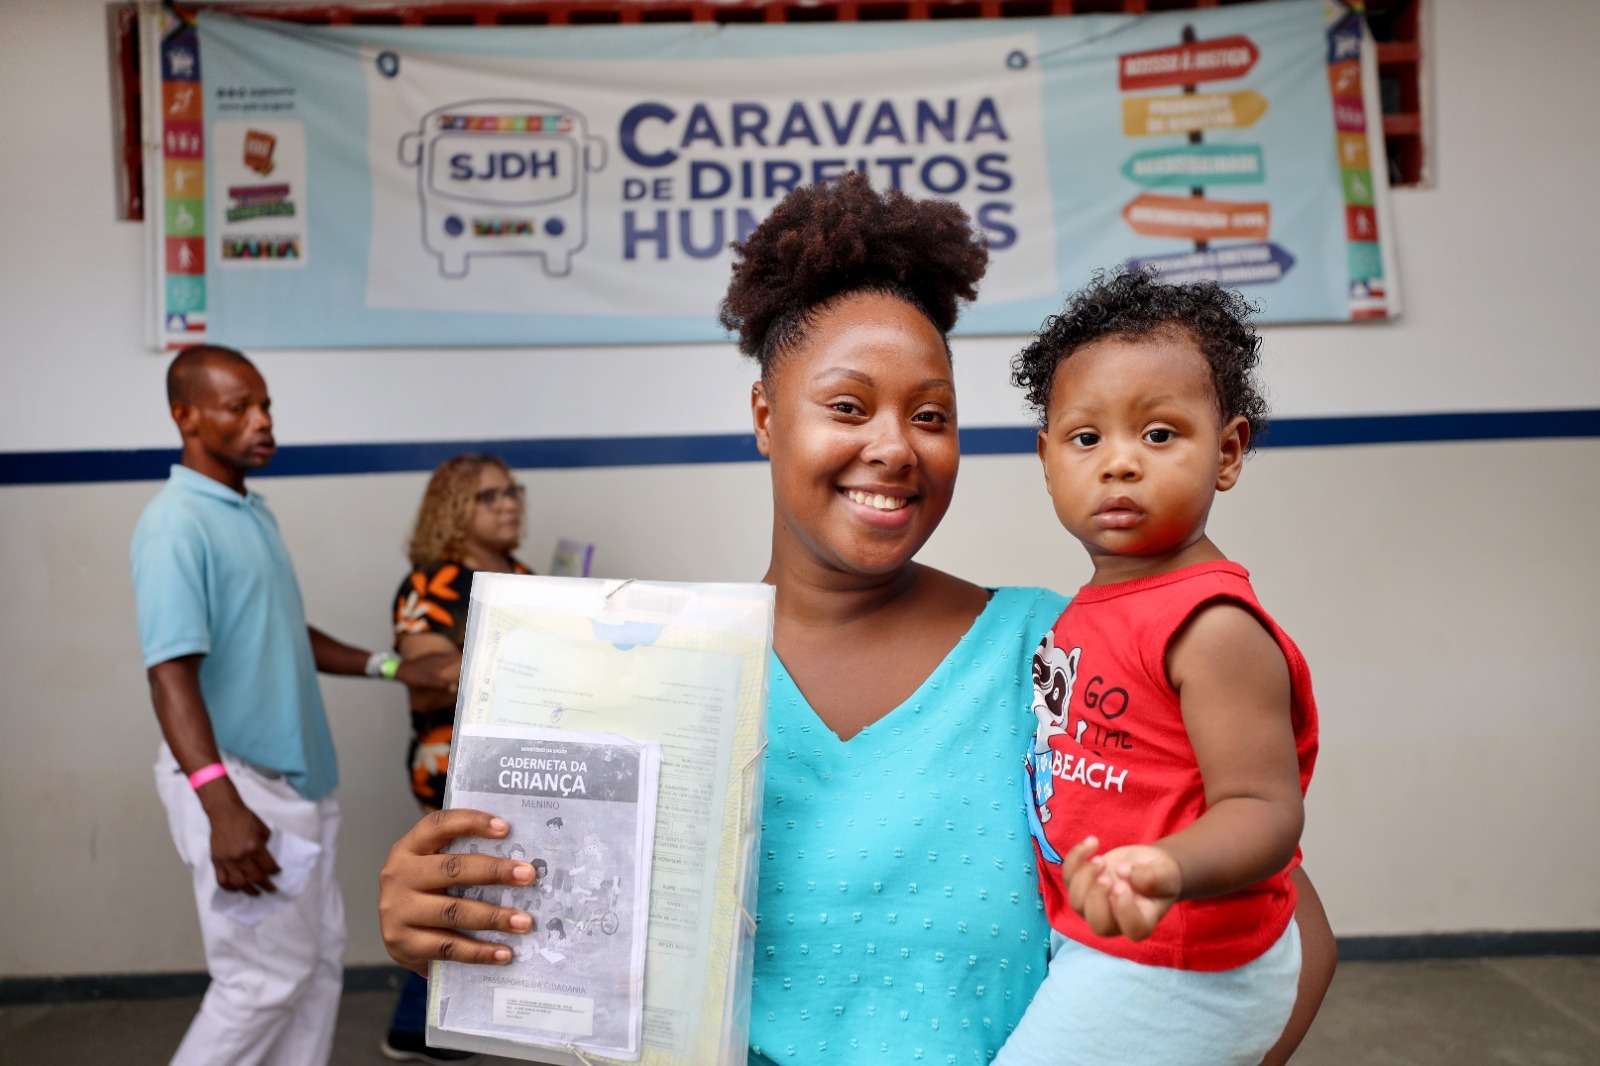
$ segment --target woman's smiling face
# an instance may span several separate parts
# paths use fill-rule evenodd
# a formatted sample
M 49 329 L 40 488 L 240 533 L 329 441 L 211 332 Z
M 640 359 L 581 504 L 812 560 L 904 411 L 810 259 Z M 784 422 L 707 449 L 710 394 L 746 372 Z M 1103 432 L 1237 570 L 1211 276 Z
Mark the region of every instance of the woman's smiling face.
M 844 573 L 880 576 L 894 574 L 909 563 L 940 523 L 951 501 L 959 462 L 953 375 L 943 336 L 921 311 L 897 296 L 869 292 L 846 295 L 819 310 L 802 341 L 778 359 L 766 381 L 756 384 L 752 404 L 758 447 L 771 461 L 774 499 L 774 565 L 808 561 Z

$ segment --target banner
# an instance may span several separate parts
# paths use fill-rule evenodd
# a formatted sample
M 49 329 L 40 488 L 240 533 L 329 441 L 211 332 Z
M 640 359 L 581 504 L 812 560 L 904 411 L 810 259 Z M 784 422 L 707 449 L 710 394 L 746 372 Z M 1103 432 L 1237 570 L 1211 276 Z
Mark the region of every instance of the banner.
M 1359 19 L 1337 3 L 1288 1 L 1142 16 L 728 26 L 701 24 L 582 27 L 311 27 L 202 12 L 196 28 L 177 23 L 161 40 L 164 281 L 158 340 L 185 344 L 201 334 L 242 347 L 628 344 L 724 340 L 714 315 L 730 274 L 729 242 L 744 238 L 790 188 L 861 169 L 878 185 L 960 202 L 990 245 L 991 267 L 961 333 L 1029 333 L 1098 267 L 1150 266 L 1175 279 L 1210 277 L 1247 291 L 1269 321 L 1332 321 L 1386 314 L 1393 303 L 1378 226 L 1385 186 L 1369 161 L 1383 158 Z

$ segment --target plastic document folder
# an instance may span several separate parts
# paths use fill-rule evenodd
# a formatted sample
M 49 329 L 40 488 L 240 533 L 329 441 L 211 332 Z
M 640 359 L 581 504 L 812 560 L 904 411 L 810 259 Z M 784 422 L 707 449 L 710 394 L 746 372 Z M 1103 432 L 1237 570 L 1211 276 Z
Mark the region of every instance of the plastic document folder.
M 508 838 L 457 840 L 450 850 L 496 854 L 531 863 L 538 874 L 530 887 L 485 886 L 461 889 L 462 895 L 529 911 L 535 928 L 527 935 L 486 934 L 514 952 L 507 967 L 434 962 L 430 982 L 428 1043 L 555 1064 L 629 1062 L 682 1066 L 745 1062 L 747 1056 L 758 842 L 774 592 L 762 584 L 688 584 L 479 573 L 473 581 L 445 806 L 491 810 L 511 823 Z

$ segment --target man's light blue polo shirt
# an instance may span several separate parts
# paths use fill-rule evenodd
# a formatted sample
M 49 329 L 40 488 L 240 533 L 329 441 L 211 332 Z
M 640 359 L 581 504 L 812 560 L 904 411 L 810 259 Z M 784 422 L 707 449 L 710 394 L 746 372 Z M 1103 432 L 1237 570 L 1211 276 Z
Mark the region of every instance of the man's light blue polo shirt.
M 188 468 L 174 464 L 167 484 L 145 508 L 132 538 L 131 561 L 139 631 L 146 668 L 185 655 L 200 654 L 199 681 L 219 748 L 243 760 L 283 775 L 305 798 L 318 799 L 337 785 L 335 754 L 322 705 L 303 604 L 291 561 L 264 498 L 253 491 L 241 496 L 225 485 Z

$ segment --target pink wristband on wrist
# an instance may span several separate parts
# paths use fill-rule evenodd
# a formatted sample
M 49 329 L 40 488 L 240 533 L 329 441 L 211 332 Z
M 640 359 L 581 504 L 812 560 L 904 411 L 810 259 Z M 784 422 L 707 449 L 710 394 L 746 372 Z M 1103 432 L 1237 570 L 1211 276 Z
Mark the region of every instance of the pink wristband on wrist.
M 219 778 L 227 776 L 227 770 L 222 762 L 214 762 L 195 771 L 188 775 L 188 780 L 193 790 L 197 790 L 206 784 Z

